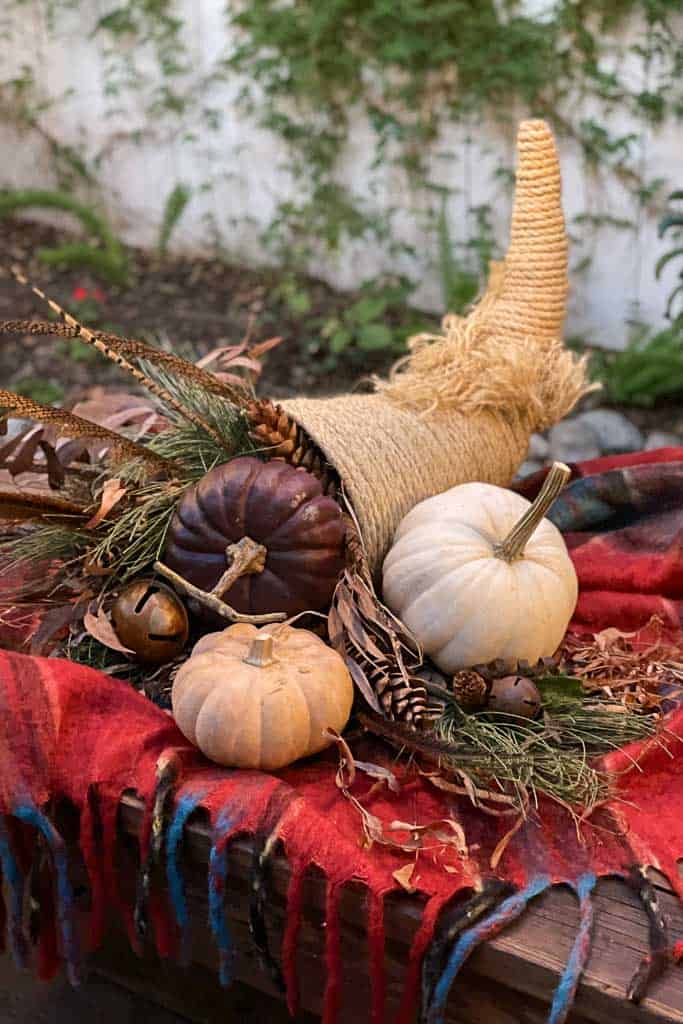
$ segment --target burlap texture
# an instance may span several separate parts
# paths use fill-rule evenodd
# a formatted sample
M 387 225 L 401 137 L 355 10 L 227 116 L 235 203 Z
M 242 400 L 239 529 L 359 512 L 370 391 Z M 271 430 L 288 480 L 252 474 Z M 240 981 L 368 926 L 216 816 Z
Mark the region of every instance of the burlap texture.
M 411 355 L 398 364 L 387 381 L 375 381 L 376 393 L 320 399 L 294 398 L 280 404 L 308 433 L 339 473 L 359 521 L 370 567 L 377 573 L 401 518 L 419 501 L 463 482 L 478 480 L 507 486 L 526 454 L 530 434 L 562 418 L 586 390 L 584 364 L 563 349 L 561 341 L 567 294 L 567 241 L 562 210 L 559 163 L 552 134 L 543 121 L 522 122 L 518 137 L 518 169 L 509 248 L 504 264 L 494 264 L 486 293 L 467 318 L 446 317 L 443 336 L 420 335 L 411 342 Z

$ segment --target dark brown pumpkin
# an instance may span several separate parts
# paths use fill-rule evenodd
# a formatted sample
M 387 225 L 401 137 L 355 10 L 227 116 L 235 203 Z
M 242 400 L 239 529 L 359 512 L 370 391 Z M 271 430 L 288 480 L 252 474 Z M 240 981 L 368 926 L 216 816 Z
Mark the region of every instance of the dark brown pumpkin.
M 320 483 L 312 474 L 279 461 L 264 462 L 246 455 L 214 468 L 183 496 L 170 525 L 163 557 L 165 564 L 196 586 L 210 592 L 227 568 L 226 547 L 247 536 L 266 548 L 265 566 L 262 572 L 241 576 L 222 597 L 238 611 L 247 614 L 262 614 L 277 611 L 293 614 L 307 610 L 320 610 L 327 607 L 344 564 L 344 543 L 345 527 L 340 508 L 334 500 L 323 495 Z

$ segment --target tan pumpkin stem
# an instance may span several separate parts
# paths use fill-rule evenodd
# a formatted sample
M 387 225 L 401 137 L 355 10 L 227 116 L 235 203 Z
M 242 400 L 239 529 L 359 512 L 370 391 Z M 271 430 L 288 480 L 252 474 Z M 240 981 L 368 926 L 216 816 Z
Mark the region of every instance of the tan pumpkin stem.
M 247 654 L 243 660 L 247 664 L 261 668 L 266 667 L 272 664 L 274 660 L 273 653 L 273 637 L 267 633 L 262 635 L 255 637 L 251 644 Z
M 548 511 L 564 488 L 571 476 L 571 470 L 563 463 L 555 462 L 552 466 L 536 499 L 503 541 L 494 545 L 494 555 L 503 560 L 510 563 L 523 557 L 525 547 L 531 537 Z
M 241 576 L 253 573 L 260 573 L 264 571 L 267 552 L 265 547 L 247 536 L 236 543 L 226 547 L 226 559 L 229 563 L 229 566 L 209 593 L 221 599 Z
M 274 622 L 283 622 L 286 618 L 286 613 L 275 612 L 271 613 L 256 615 L 243 614 L 224 602 L 212 592 L 205 591 L 190 582 L 160 561 L 155 561 L 154 570 L 166 578 L 190 597 L 195 599 L 211 610 L 230 621 L 257 625 Z

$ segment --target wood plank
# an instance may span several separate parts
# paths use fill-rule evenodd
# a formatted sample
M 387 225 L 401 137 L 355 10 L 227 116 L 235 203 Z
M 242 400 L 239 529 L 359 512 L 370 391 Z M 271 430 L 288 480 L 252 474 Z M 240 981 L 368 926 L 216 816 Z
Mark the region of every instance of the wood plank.
M 647 919 L 633 891 L 615 879 L 600 882 L 596 898 L 596 924 L 593 949 L 576 1001 L 576 1019 L 605 1024 L 654 1024 L 660 1022 L 683 1024 L 683 972 L 673 968 L 655 983 L 639 1008 L 624 999 L 625 988 L 647 947 Z M 575 936 L 579 917 L 575 898 L 567 889 L 557 888 L 536 899 L 522 919 L 474 955 L 453 991 L 447 1020 L 464 1021 L 463 994 L 475 990 L 499 991 L 509 1006 L 516 999 L 529 1000 L 547 1008 Z M 370 996 L 365 940 L 366 895 L 361 885 L 348 885 L 341 902 L 345 1005 L 341 1021 L 358 1021 L 366 1015 Z M 248 935 L 247 912 L 251 843 L 241 838 L 230 845 L 228 859 L 227 917 L 239 950 L 237 977 L 274 995 L 274 989 L 261 972 Z M 324 879 L 315 871 L 306 881 L 305 905 L 298 964 L 304 1009 L 319 1014 L 324 984 Z M 207 927 L 206 868 L 210 846 L 210 829 L 202 819 L 190 823 L 187 832 L 187 873 L 194 957 L 208 968 L 215 969 L 216 955 Z M 420 920 L 423 905 L 421 899 L 401 893 L 388 896 L 386 903 L 388 1001 L 391 1013 L 399 1005 L 408 947 Z M 274 858 L 268 906 L 269 928 L 274 949 L 278 951 L 284 925 L 288 864 L 284 857 Z M 674 942 L 683 935 L 683 907 L 659 877 L 661 904 L 669 919 Z M 121 828 L 131 837 L 139 831 L 143 805 L 132 795 L 124 797 L 121 809 Z M 494 1024 L 496 1017 L 471 1017 L 472 1021 L 486 1019 Z

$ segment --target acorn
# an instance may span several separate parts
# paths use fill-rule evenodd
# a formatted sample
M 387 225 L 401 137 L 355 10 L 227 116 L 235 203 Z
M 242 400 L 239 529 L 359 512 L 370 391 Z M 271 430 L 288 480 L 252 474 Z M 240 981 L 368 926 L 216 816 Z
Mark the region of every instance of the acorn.
M 489 694 L 487 709 L 512 716 L 532 719 L 538 714 L 542 701 L 538 688 L 530 678 L 519 675 L 507 675 L 492 681 Z
M 152 579 L 140 579 L 129 584 L 120 591 L 112 607 L 111 616 L 115 631 L 122 644 L 134 653 L 139 661 L 146 664 L 160 664 L 172 660 L 181 653 L 187 642 L 189 634 L 188 616 L 184 604 L 172 589 Z

